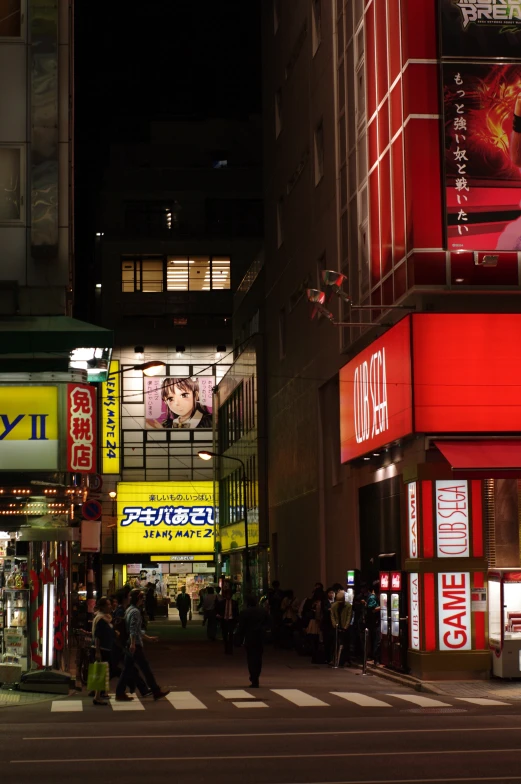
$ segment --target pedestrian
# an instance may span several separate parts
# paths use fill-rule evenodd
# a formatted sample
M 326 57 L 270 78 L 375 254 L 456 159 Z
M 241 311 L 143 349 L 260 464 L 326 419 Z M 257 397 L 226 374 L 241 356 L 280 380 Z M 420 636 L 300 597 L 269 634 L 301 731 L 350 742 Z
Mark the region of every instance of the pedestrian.
M 331 608 L 335 601 L 335 592 L 332 588 L 328 588 L 326 600 L 324 604 L 324 610 L 322 624 L 322 633 L 324 646 L 325 662 L 326 664 L 330 664 L 333 660 L 334 656 L 334 650 L 335 634 L 332 623 L 331 616 Z
M 203 598 L 203 604 L 204 620 L 207 625 L 207 638 L 212 641 L 215 641 L 217 628 L 216 613 L 216 597 L 213 586 L 209 586 Z
M 342 590 L 336 594 L 336 600 L 331 609 L 331 618 L 333 629 L 338 631 L 338 641 L 341 652 L 339 657 L 338 666 L 343 667 L 345 662 L 351 667 L 351 653 L 349 645 L 349 632 L 352 615 L 352 605 L 346 601 L 345 592 Z M 338 656 L 338 651 L 336 651 L 334 656 Z
M 282 628 L 282 620 L 281 603 L 283 598 L 283 594 L 280 588 L 280 583 L 278 580 L 274 580 L 271 585 L 271 589 L 268 591 L 267 602 L 269 610 L 272 638 L 274 646 L 278 647 L 280 643 Z
M 298 617 L 299 600 L 295 597 L 293 590 L 289 589 L 285 593 L 280 606 L 282 615 L 282 646 L 286 648 L 293 648 L 293 639 Z
M 155 594 L 156 589 L 154 583 L 148 583 L 147 588 L 145 603 L 145 608 L 149 621 L 155 621 L 155 615 L 156 611 L 157 601 Z
M 268 624 L 268 617 L 265 611 L 258 607 L 257 597 L 249 595 L 246 599 L 246 609 L 242 610 L 238 619 L 238 628 L 236 634 L 236 642 L 243 643 L 246 649 L 247 663 L 251 685 L 252 688 L 259 688 L 259 680 L 262 668 L 262 662 L 264 638 L 265 631 Z
M 181 590 L 176 599 L 176 606 L 178 610 L 182 626 L 182 628 L 186 628 L 187 624 L 187 617 L 190 616 L 190 621 L 192 616 L 191 609 L 191 600 L 190 596 L 186 594 L 186 587 L 182 585 Z
M 316 588 L 312 597 L 310 617 L 306 629 L 306 633 L 308 640 L 309 649 L 311 652 L 311 661 L 316 664 L 320 663 L 319 654 L 320 643 L 322 642 L 322 630 L 323 620 L 325 613 L 325 605 L 326 597 L 324 592 L 321 588 Z
M 142 697 L 152 696 L 152 691 L 148 685 L 141 676 L 128 650 L 128 634 L 126 625 L 125 614 L 129 604 L 131 589 L 128 585 L 118 591 L 116 595 L 119 604 L 113 614 L 113 622 L 115 634 L 115 654 L 114 659 L 116 666 L 121 663 L 122 667 L 116 690 L 116 701 L 127 701 L 132 698 L 126 693 L 127 686 L 132 694 L 138 689 Z
M 141 589 L 133 589 L 130 594 L 130 603 L 125 615 L 126 626 L 129 639 L 129 654 L 128 661 L 133 663 L 140 670 L 151 689 L 155 700 L 165 697 L 169 694 L 169 690 L 162 690 L 157 683 L 144 653 L 143 644 L 144 640 L 151 642 L 157 642 L 159 637 L 151 637 L 143 633 L 142 628 L 142 616 L 141 609 L 144 603 L 144 595 Z M 127 663 L 125 667 L 130 667 Z
M 230 588 L 226 588 L 223 593 L 222 597 L 216 603 L 216 617 L 220 624 L 223 638 L 225 653 L 231 655 L 233 652 L 233 635 L 239 614 L 238 603 L 232 596 L 232 592 Z
M 372 659 L 375 665 L 379 664 L 381 639 L 380 624 L 380 609 L 378 597 L 377 598 L 375 588 L 380 586 L 378 581 L 370 587 L 366 602 L 366 621 L 370 639 L 370 651 L 368 654 L 368 658 Z
M 99 600 L 97 612 L 93 620 L 92 629 L 92 639 L 95 650 L 95 658 L 96 662 L 106 662 L 110 679 L 113 670 L 112 663 L 112 655 L 115 635 L 112 623 L 112 604 L 110 598 L 103 597 Z M 106 692 L 102 690 L 96 690 L 94 694 L 93 704 L 101 706 L 108 705 L 108 702 L 102 698 L 107 696 Z

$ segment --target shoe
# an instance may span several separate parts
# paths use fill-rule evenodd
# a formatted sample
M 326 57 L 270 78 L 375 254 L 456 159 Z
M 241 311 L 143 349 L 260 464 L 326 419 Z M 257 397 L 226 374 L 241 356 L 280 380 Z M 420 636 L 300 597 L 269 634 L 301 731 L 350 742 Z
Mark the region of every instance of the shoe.
M 125 693 L 121 695 L 116 695 L 115 700 L 124 702 L 125 701 L 133 701 L 134 698 L 130 695 Z
M 140 696 L 142 696 L 142 698 L 148 697 L 153 695 L 153 691 L 152 690 L 149 690 Z
M 252 681 L 251 686 L 251 688 L 259 688 L 259 682 L 257 681 Z
M 160 691 L 155 693 L 154 696 L 154 700 L 156 701 L 165 697 L 170 693 L 170 690 L 166 690 L 164 691 L 160 690 Z
M 108 706 L 109 704 L 108 702 L 100 700 L 93 699 L 93 704 L 97 706 Z

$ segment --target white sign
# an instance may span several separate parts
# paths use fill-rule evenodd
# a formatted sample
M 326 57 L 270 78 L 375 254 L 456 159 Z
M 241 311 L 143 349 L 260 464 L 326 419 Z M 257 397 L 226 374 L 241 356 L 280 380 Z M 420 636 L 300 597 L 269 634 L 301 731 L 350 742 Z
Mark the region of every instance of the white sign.
M 471 596 L 471 608 L 472 612 L 486 612 L 487 608 L 487 587 L 482 587 L 480 588 L 473 588 Z
M 371 355 L 370 362 L 364 361 L 354 371 L 354 428 L 357 443 L 362 443 L 389 429 L 386 376 L 385 347 Z
M 408 521 L 409 543 L 409 558 L 418 558 L 418 529 L 417 506 L 417 482 L 412 482 L 407 485 L 408 509 Z
M 470 573 L 442 573 L 438 575 L 438 603 L 439 635 L 439 650 L 453 651 L 471 650 L 471 622 Z
M 409 573 L 409 605 L 410 627 L 410 647 L 414 650 L 420 650 L 420 604 L 419 581 L 419 577 L 418 573 Z
M 469 535 L 470 529 L 469 514 L 468 481 L 447 480 L 445 481 L 436 481 L 436 518 L 437 556 L 441 558 L 454 557 L 470 557 L 470 540 Z

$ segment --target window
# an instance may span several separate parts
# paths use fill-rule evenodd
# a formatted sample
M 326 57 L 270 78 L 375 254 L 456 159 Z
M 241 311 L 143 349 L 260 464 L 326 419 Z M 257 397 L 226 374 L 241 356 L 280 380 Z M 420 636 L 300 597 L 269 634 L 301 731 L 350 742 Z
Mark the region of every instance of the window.
M 278 200 L 277 207 L 276 219 L 277 223 L 277 247 L 281 247 L 284 239 L 283 230 L 283 218 L 282 214 L 283 210 L 283 199 L 282 197 Z
M 276 139 L 280 135 L 282 128 L 282 95 L 280 89 L 277 89 L 275 96 L 275 125 Z
M 22 35 L 22 0 L 0 0 L 0 38 L 20 38 Z
M 182 206 L 177 200 L 171 202 L 128 202 L 125 206 L 125 227 L 126 231 L 135 235 L 146 236 L 169 236 L 181 230 L 180 216 L 182 211 Z
M 284 359 L 286 355 L 286 312 L 285 308 L 282 308 L 279 313 L 279 358 Z
M 313 56 L 315 55 L 321 42 L 321 0 L 312 0 L 312 50 Z
M 147 293 L 164 291 L 166 286 L 166 291 L 196 291 L 227 290 L 231 288 L 230 272 L 231 268 L 230 258 L 222 256 L 170 256 L 165 257 L 122 257 L 122 292 L 140 292 Z
M 206 230 L 208 235 L 219 237 L 263 237 L 263 202 L 259 199 L 207 199 L 205 204 L 206 216 Z
M 13 146 L 0 146 L 0 223 L 8 223 L 23 220 L 23 197 L 21 188 L 22 178 L 22 148 Z
M 314 160 L 315 186 L 319 183 L 323 177 L 324 173 L 324 145 L 323 124 L 322 119 L 315 130 L 314 139 Z

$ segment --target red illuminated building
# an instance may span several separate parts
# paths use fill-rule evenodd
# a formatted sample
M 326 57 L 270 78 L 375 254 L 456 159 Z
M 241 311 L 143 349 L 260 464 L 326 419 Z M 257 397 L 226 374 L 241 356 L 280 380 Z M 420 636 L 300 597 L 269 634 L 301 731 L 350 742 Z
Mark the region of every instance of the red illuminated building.
M 500 36 L 501 25 L 476 20 L 457 0 L 337 0 L 333 2 L 267 2 L 264 15 L 265 80 L 266 312 L 270 545 L 272 575 L 302 595 L 317 578 L 327 584 L 344 578 L 347 569 L 359 569 L 363 580 L 387 579 L 388 665 L 407 669 L 421 677 L 487 677 L 506 648 L 505 635 L 516 635 L 517 609 L 511 602 L 504 623 L 487 611 L 488 570 L 494 569 L 493 596 L 513 596 L 520 564 L 518 483 L 521 476 L 521 318 L 519 301 L 521 260 L 521 177 L 516 150 L 521 148 L 521 119 L 513 118 L 521 82 L 521 19 Z M 323 288 L 326 307 L 340 326 L 313 312 L 305 291 Z M 342 287 L 350 302 L 323 280 L 325 269 L 346 275 Z

